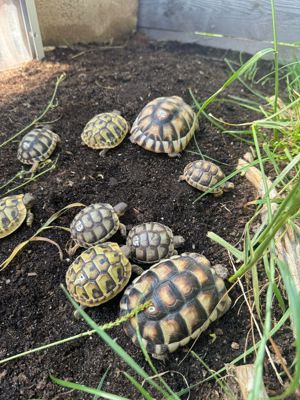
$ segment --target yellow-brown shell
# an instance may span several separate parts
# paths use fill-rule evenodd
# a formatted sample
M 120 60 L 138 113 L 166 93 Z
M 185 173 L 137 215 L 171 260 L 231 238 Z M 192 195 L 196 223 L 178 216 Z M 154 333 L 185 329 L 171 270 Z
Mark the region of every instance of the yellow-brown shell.
M 132 284 L 127 288 L 122 298 L 120 305 L 122 317 L 140 304 L 150 300 L 154 304 L 123 324 L 127 336 L 132 337 L 133 343 L 138 344 L 136 331 L 138 326 L 146 350 L 156 356 L 162 356 L 169 352 L 173 352 L 181 346 L 186 345 L 190 340 L 194 339 L 208 327 L 210 323 L 220 317 L 227 311 L 231 304 L 223 279 L 217 276 L 210 263 L 204 256 L 196 253 L 184 253 L 179 256 L 175 256 L 157 263 L 134 280 Z
M 160 97 L 153 100 L 144 107 L 136 119 L 132 127 L 131 132 L 130 140 L 147 150 L 158 153 L 162 153 L 175 154 L 183 151 L 189 142 L 198 126 L 198 120 L 196 115 L 190 106 L 183 101 L 184 100 L 176 95 L 171 97 Z
M 201 191 L 205 191 L 211 188 L 226 177 L 220 167 L 213 163 L 209 161 L 205 160 L 195 160 L 197 161 L 190 162 L 184 169 L 183 175 L 180 176 L 179 180 L 186 180 L 187 183 Z M 235 186 L 230 182 L 226 182 L 225 185 L 221 185 L 211 191 L 216 194 L 222 194 L 224 191 L 232 189 Z
M 122 116 L 115 112 L 108 113 L 102 113 L 97 115 L 90 120 L 86 125 L 82 133 L 81 138 L 84 143 L 89 147 L 95 149 L 106 149 L 113 148 L 119 145 L 123 140 L 127 134 L 129 129 L 129 126 L 127 122 Z
M 66 275 L 66 283 L 68 291 L 77 302 L 85 306 L 92 307 L 97 306 L 110 300 L 118 294 L 126 286 L 131 275 L 132 268 L 130 262 L 122 252 L 117 243 L 106 242 L 87 249 L 78 256 L 68 269 Z
M 82 209 L 74 218 L 70 226 L 71 237 L 80 247 L 88 247 L 104 242 L 114 235 L 118 231 L 120 223 L 118 216 L 114 209 L 110 204 L 102 203 L 96 203 Z
M 24 136 L 19 144 L 17 156 L 18 160 L 24 164 L 35 164 L 33 163 L 44 161 L 49 158 L 55 149 L 58 142 L 60 142 L 60 137 L 45 126 L 45 127 L 33 129 Z
M 27 209 L 23 202 L 24 194 L 16 195 L 6 197 L 0 200 L 0 238 L 4 238 L 14 232 L 24 221 L 26 217 L 27 213 Z

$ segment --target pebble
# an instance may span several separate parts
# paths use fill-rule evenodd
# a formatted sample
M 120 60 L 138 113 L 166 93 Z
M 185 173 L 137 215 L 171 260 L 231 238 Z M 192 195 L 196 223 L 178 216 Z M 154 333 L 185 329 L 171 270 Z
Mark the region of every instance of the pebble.
M 231 344 L 231 348 L 234 350 L 238 350 L 240 347 L 240 345 L 236 342 L 232 342 Z

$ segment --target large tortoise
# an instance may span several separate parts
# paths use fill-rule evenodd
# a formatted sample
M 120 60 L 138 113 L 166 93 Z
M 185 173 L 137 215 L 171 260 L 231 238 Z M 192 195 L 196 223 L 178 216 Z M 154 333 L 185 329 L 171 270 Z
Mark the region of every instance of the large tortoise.
M 222 316 L 229 308 L 231 304 L 223 279 L 214 270 L 224 273 L 224 268 L 219 265 L 212 268 L 209 261 L 202 255 L 195 253 L 185 253 L 160 261 L 134 280 L 132 284 L 126 289 L 120 303 L 120 315 L 124 316 L 139 305 L 149 301 L 153 302 L 151 306 L 126 322 L 123 326 L 127 335 L 138 345 L 137 329 L 139 329 L 143 344 L 148 352 L 155 358 L 164 359 L 169 352 L 173 352 L 181 346 L 188 344 L 190 340 L 195 339 L 214 321 Z
M 184 150 L 195 132 L 198 128 L 198 120 L 197 116 L 189 105 L 185 103 L 181 97 L 175 96 L 169 97 L 160 97 L 153 100 L 145 106 L 137 117 L 132 127 L 130 139 L 132 143 L 135 143 L 147 150 L 157 153 L 166 153 L 171 157 L 179 156 L 179 153 Z

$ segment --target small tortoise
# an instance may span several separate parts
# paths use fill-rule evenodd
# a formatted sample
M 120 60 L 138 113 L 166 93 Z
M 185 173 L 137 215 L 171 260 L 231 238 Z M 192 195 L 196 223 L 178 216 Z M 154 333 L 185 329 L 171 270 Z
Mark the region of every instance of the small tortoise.
M 172 231 L 169 227 L 157 222 L 149 222 L 147 223 L 143 223 L 132 228 L 128 234 L 126 244 L 130 249 L 131 258 L 135 261 L 145 263 L 155 263 L 162 259 L 178 254 L 175 248 L 179 247 L 184 244 L 184 238 L 181 236 L 174 236 Z
M 129 126 L 126 120 L 122 117 L 118 111 L 114 110 L 113 112 L 108 112 L 99 114 L 93 117 L 86 125 L 81 135 L 81 138 L 84 144 L 93 149 L 101 149 L 100 155 L 103 157 L 108 150 L 117 146 L 121 143 L 127 134 L 129 130 Z
M 30 172 L 34 173 L 37 169 L 40 163 L 48 159 L 51 155 L 55 149 L 56 145 L 60 142 L 60 137 L 49 129 L 49 126 L 45 126 L 41 128 L 36 128 L 29 132 L 24 136 L 19 144 L 17 156 L 18 160 L 22 163 L 32 165 Z
M 74 218 L 70 225 L 71 241 L 69 242 L 67 251 L 69 255 L 73 255 L 80 246 L 86 248 L 109 240 L 119 229 L 122 236 L 126 237 L 126 227 L 119 220 L 119 216 L 123 215 L 127 208 L 127 204 L 122 202 L 113 207 L 109 204 L 103 203 L 96 203 L 82 209 Z
M 9 196 L 2 199 L 0 199 L 0 238 L 3 238 L 9 235 L 19 228 L 26 218 L 27 226 L 31 226 L 33 221 L 33 215 L 30 209 L 33 203 L 34 199 L 33 194 L 29 193 L 24 194 L 26 195 L 22 194 Z
M 179 181 L 185 180 L 187 183 L 201 191 L 206 191 L 222 180 L 225 176 L 223 172 L 220 167 L 209 161 L 203 160 L 198 160 L 189 163 L 185 168 L 183 174 L 179 177 Z M 216 197 L 221 196 L 224 192 L 232 190 L 234 188 L 234 184 L 230 182 L 225 182 L 225 183 L 212 190 L 212 192 Z
M 120 315 L 123 316 L 139 305 L 151 300 L 152 305 L 129 320 L 123 325 L 126 333 L 138 346 L 137 329 L 138 328 L 146 349 L 153 357 L 164 360 L 169 352 L 173 352 L 181 346 L 188 344 L 191 339 L 195 339 L 214 321 L 222 316 L 229 309 L 231 302 L 223 280 L 211 266 L 209 261 L 202 255 L 195 253 L 184 253 L 179 256 L 175 256 L 155 264 L 134 280 L 132 284 L 126 289 L 120 303 Z
M 183 101 L 184 100 L 176 95 L 171 97 L 160 97 L 153 100 L 144 107 L 136 119 L 132 127 L 130 139 L 132 143 L 135 143 L 147 150 L 158 153 L 166 153 L 171 157 L 179 156 L 179 153 L 184 150 L 195 132 L 198 128 L 198 120 L 196 115 L 190 106 Z
M 66 274 L 66 284 L 69 292 L 78 303 L 85 307 L 95 307 L 110 300 L 123 290 L 130 278 L 133 269 L 136 273 L 142 273 L 139 267 L 131 265 L 126 255 L 126 245 L 124 251 L 124 253 L 117 243 L 107 242 L 89 248 L 80 254 L 69 267 Z

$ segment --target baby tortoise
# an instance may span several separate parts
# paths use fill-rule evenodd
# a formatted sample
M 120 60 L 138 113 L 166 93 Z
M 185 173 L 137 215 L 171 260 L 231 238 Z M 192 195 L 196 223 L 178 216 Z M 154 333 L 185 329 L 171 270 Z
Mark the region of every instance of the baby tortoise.
M 122 202 L 113 207 L 106 203 L 96 203 L 82 209 L 74 218 L 70 226 L 71 240 L 68 244 L 68 249 L 67 251 L 69 255 L 73 255 L 80 246 L 86 248 L 109 240 L 119 229 L 122 236 L 126 237 L 126 226 L 119 222 L 119 217 L 123 215 L 127 208 L 127 204 Z
M 108 112 L 99 114 L 92 118 L 86 125 L 81 135 L 81 138 L 84 144 L 93 149 L 101 149 L 100 155 L 103 157 L 108 150 L 117 146 L 121 143 L 127 134 L 129 130 L 129 125 L 126 120 L 122 117 L 118 111 L 114 110 L 113 112 Z
M 125 322 L 123 326 L 127 335 L 138 345 L 137 328 L 138 328 L 146 349 L 154 358 L 165 359 L 168 353 L 173 352 L 181 346 L 187 345 L 191 339 L 196 339 L 211 323 L 226 313 L 231 304 L 223 279 L 218 276 L 208 260 L 202 255 L 195 253 L 185 253 L 181 255 L 172 257 L 155 264 L 134 280 L 132 284 L 126 289 L 120 303 L 120 315 L 123 316 L 139 305 L 151 300 L 152 305 L 129 320 Z
M 31 226 L 33 221 L 33 215 L 30 209 L 33 205 L 34 199 L 33 194 L 29 193 L 24 194 L 26 195 L 22 194 L 9 196 L 2 199 L 0 199 L 0 238 L 4 238 L 12 233 L 21 226 L 25 219 L 28 226 Z
M 135 261 L 145 263 L 155 263 L 162 259 L 178 254 L 175 249 L 183 245 L 185 241 L 182 236 L 174 236 L 172 231 L 169 227 L 157 222 L 150 222 L 146 223 L 143 223 L 132 228 L 128 234 L 126 244 L 130 249 L 131 258 Z
M 37 170 L 40 163 L 48 159 L 54 151 L 57 145 L 60 141 L 60 136 L 50 130 L 48 125 L 41 128 L 37 128 L 32 130 L 25 135 L 19 144 L 17 156 L 18 160 L 22 163 L 32 165 L 30 172 L 33 173 Z
M 130 139 L 132 143 L 135 143 L 147 150 L 158 153 L 166 153 L 171 157 L 179 156 L 179 153 L 184 150 L 195 132 L 198 128 L 198 120 L 196 115 L 190 106 L 183 101 L 184 100 L 176 95 L 171 97 L 160 97 L 153 100 L 144 107 L 136 119 L 132 127 Z
M 140 267 L 132 265 L 128 260 L 126 252 L 127 248 L 120 248 L 117 243 L 107 242 L 89 248 L 80 254 L 69 267 L 66 274 L 66 283 L 68 291 L 79 304 L 85 307 L 94 307 L 104 303 L 110 300 L 123 290 L 130 278 L 132 271 L 139 273 L 143 271 Z
M 222 180 L 225 176 L 223 172 L 220 167 L 209 161 L 203 160 L 198 160 L 189 163 L 185 168 L 183 174 L 179 177 L 179 181 L 185 180 L 187 183 L 201 191 L 206 191 Z M 234 188 L 234 184 L 230 182 L 225 182 L 225 183 L 212 190 L 212 192 L 216 197 L 221 196 L 224 192 L 232 190 Z

